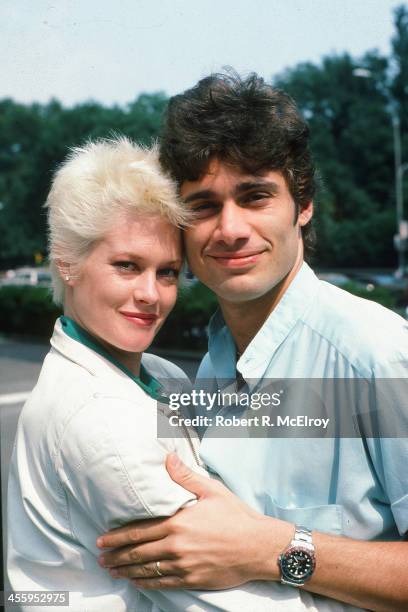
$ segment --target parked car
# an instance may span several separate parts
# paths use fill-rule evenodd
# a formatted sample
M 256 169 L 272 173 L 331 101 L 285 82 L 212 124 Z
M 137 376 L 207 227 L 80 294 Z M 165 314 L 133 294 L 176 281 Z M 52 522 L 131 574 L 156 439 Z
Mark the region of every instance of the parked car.
M 40 286 L 51 287 L 51 274 L 48 268 L 43 268 L 23 267 L 13 270 L 8 270 L 3 277 L 1 281 L 1 285 L 6 286 L 12 285 L 25 286 Z
M 408 284 L 408 278 L 399 278 L 392 274 L 381 273 L 367 274 L 358 274 L 352 275 L 352 281 L 364 286 L 368 291 L 372 291 L 375 287 L 383 287 L 392 290 L 403 290 L 407 288 Z

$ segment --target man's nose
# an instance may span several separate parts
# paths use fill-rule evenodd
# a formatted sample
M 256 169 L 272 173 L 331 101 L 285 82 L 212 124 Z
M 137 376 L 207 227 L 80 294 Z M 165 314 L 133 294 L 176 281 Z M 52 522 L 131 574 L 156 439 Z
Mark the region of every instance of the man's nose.
M 248 211 L 238 205 L 232 200 L 224 202 L 218 218 L 218 222 L 214 237 L 217 241 L 221 241 L 230 246 L 234 245 L 237 241 L 246 240 L 250 237 L 251 229 L 247 216 Z
M 159 299 L 159 294 L 157 284 L 157 280 L 155 271 L 146 271 L 138 276 L 136 283 L 134 287 L 133 294 L 135 301 L 143 303 L 147 305 L 153 305 L 157 303 Z

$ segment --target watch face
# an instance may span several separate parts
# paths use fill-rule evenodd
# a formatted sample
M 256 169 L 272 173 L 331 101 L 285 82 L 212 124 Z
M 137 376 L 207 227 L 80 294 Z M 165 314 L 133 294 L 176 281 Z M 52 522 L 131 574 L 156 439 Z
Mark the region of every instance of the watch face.
M 315 568 L 315 559 L 313 553 L 302 547 L 292 547 L 280 556 L 280 565 L 283 577 L 287 578 L 294 581 L 304 582 L 306 580 L 311 576 Z

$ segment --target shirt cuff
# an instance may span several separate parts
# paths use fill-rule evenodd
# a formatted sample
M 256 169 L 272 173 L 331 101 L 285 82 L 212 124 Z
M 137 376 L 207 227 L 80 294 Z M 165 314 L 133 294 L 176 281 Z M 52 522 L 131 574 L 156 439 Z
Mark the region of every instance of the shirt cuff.
M 396 524 L 402 537 L 408 530 L 408 493 L 401 498 L 395 502 L 391 504 L 391 509 L 395 519 Z

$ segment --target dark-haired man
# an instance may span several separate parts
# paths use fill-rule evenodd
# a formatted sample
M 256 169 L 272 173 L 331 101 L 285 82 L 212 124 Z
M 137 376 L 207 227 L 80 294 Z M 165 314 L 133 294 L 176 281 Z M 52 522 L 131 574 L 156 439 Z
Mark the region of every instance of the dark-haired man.
M 253 74 L 245 80 L 231 75 L 215 75 L 201 81 L 196 87 L 170 100 L 161 146 L 162 166 L 178 181 L 182 198 L 196 215 L 184 236 L 191 270 L 219 296 L 220 309 L 210 323 L 209 351 L 199 369 L 200 378 L 229 379 L 238 374 L 245 381 L 271 379 L 407 379 L 408 339 L 406 323 L 393 313 L 319 281 L 302 258 L 310 242 L 314 175 L 308 144 L 308 129 L 291 99 Z M 408 438 L 331 437 L 327 439 L 259 438 L 219 439 L 204 435 L 201 451 L 204 461 L 248 507 L 217 481 L 206 482 L 169 457 L 169 471 L 175 481 L 196 494 L 199 502 L 172 517 L 122 529 L 102 542 L 106 546 L 126 546 L 121 551 L 104 554 L 108 564 L 121 566 L 119 575 L 134 578 L 139 588 L 226 588 L 252 580 L 275 580 L 313 592 L 317 608 L 336 610 L 354 607 L 384 610 L 406 609 L 408 602 L 408 543 L 401 541 L 408 528 Z M 400 425 L 408 436 L 407 415 L 399 403 Z M 160 578 L 146 571 L 154 561 L 160 561 Z

